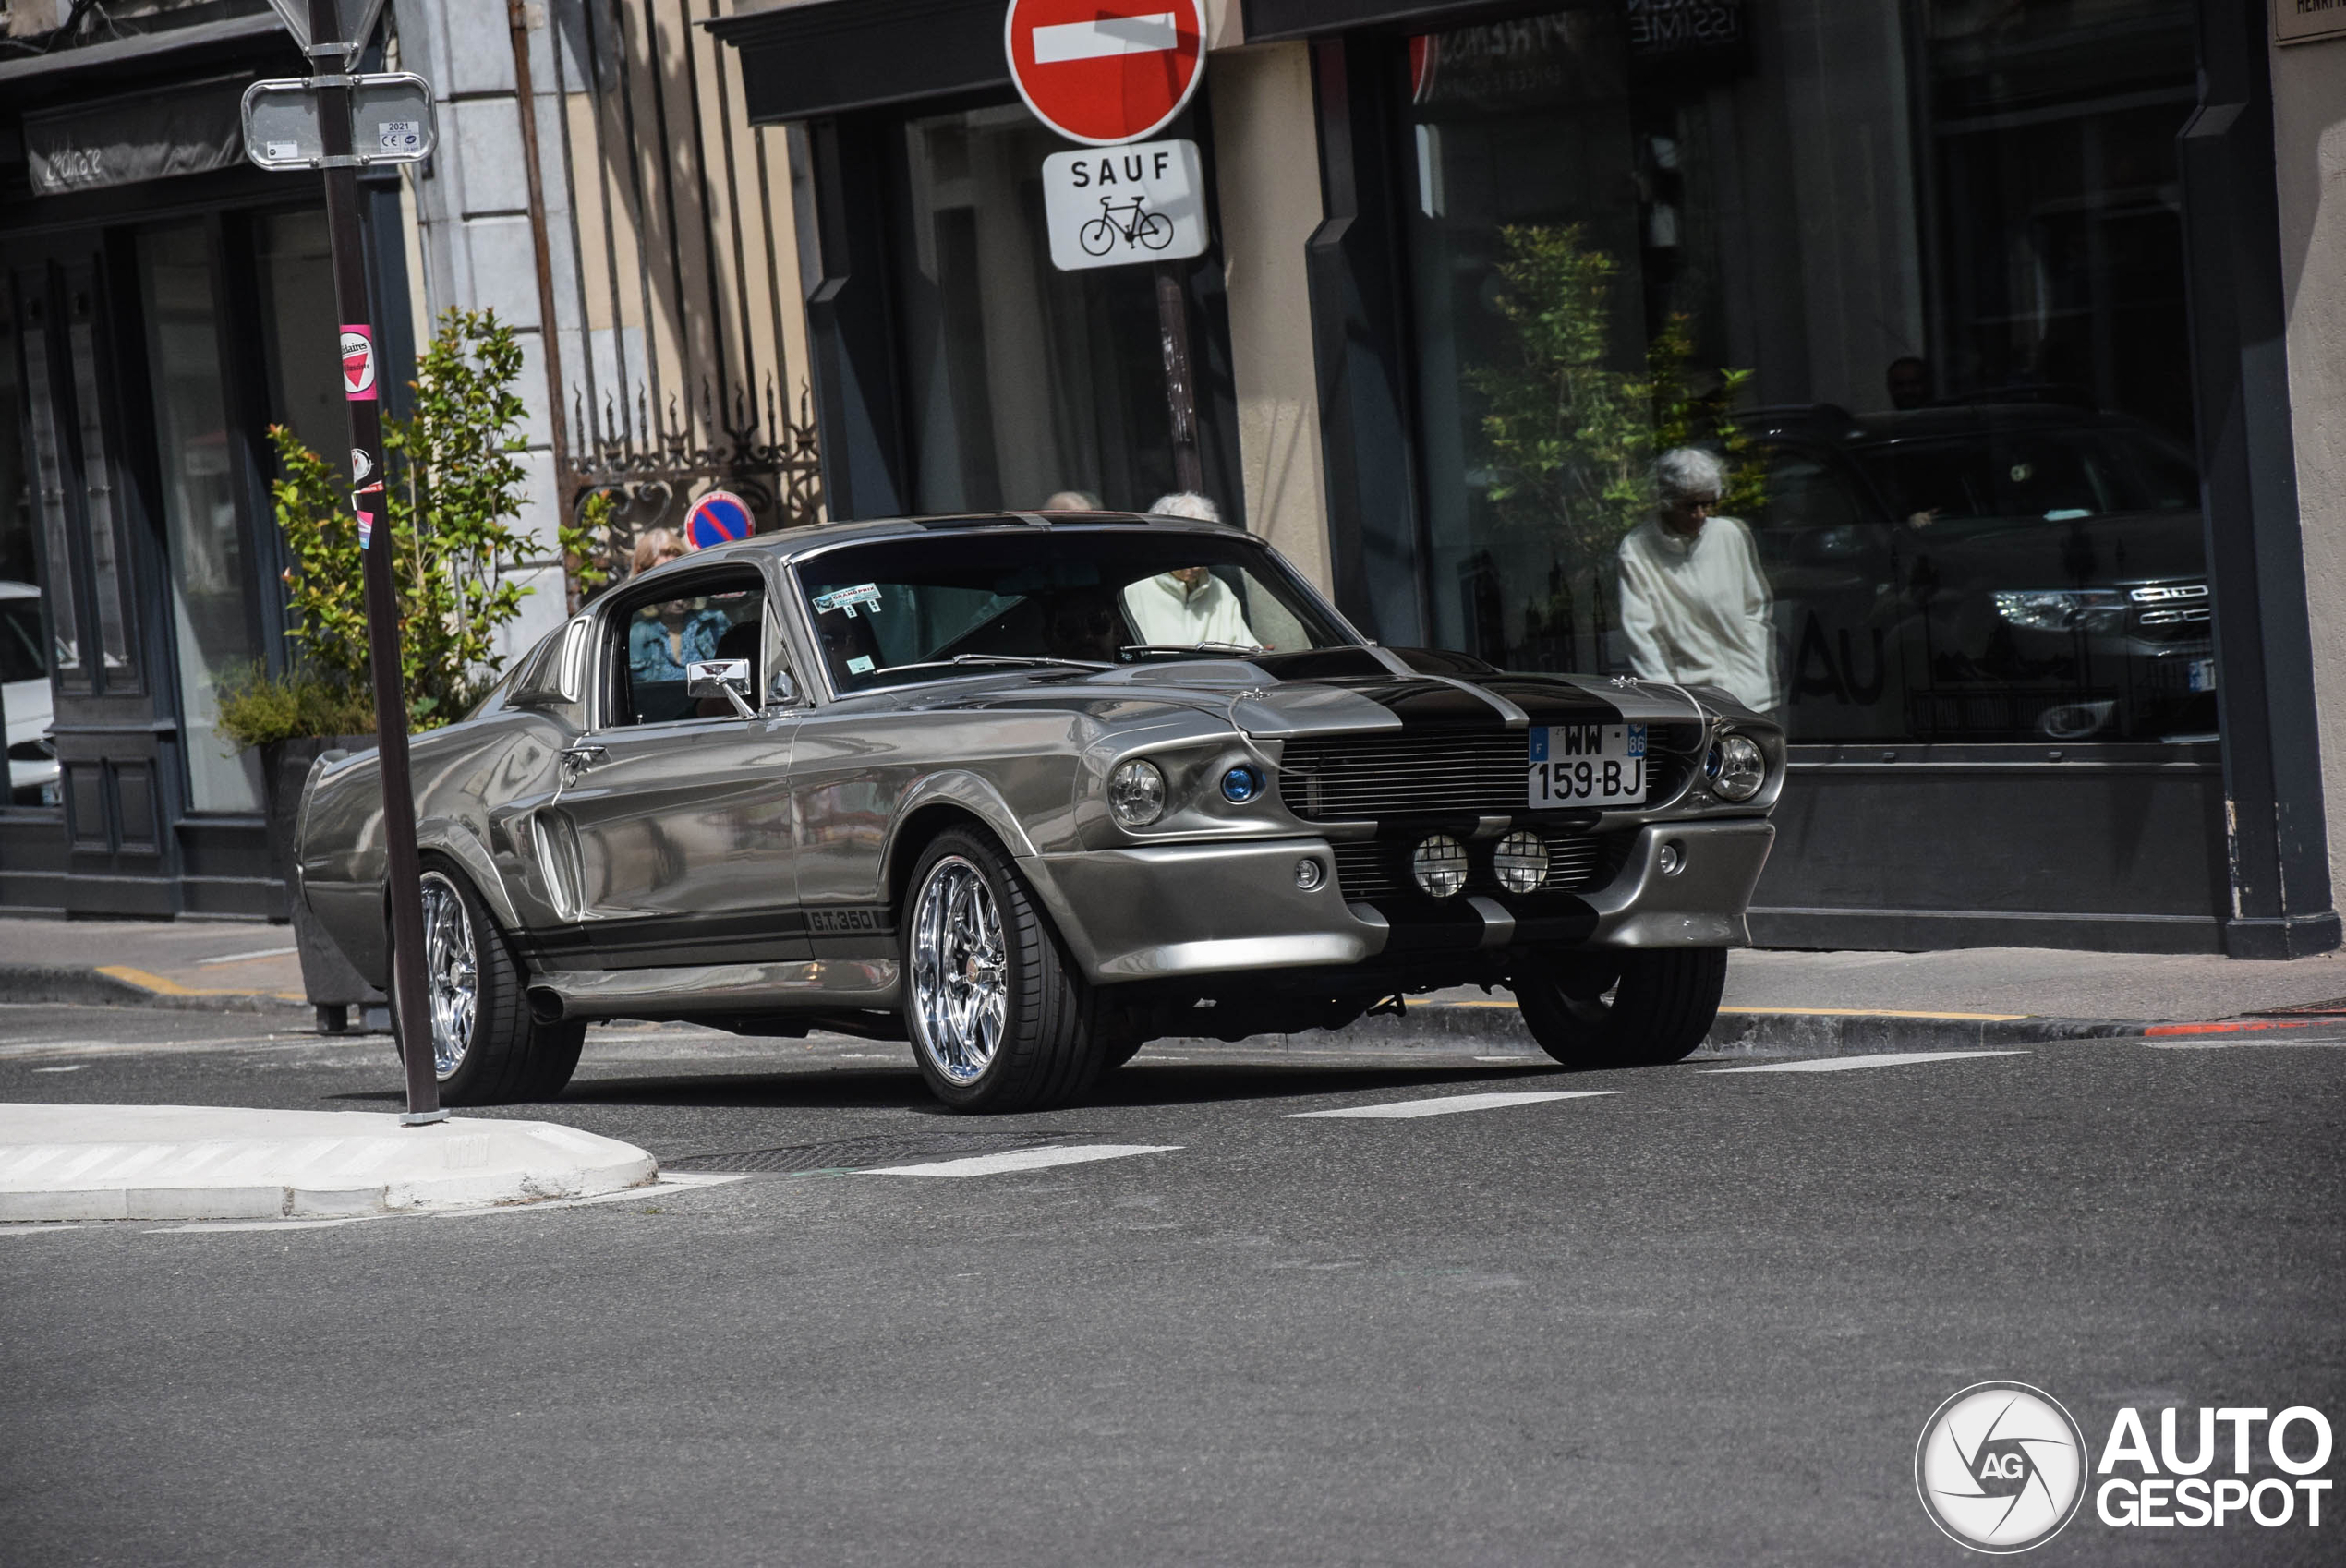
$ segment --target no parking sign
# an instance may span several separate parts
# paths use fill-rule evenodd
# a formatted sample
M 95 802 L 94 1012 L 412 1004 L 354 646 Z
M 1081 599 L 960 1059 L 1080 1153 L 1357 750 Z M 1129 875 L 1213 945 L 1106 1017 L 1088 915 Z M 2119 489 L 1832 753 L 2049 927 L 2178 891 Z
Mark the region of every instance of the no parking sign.
M 750 537 L 755 532 L 755 518 L 746 501 L 722 489 L 710 491 L 694 501 L 685 517 L 684 530 L 691 546 L 697 550 Z

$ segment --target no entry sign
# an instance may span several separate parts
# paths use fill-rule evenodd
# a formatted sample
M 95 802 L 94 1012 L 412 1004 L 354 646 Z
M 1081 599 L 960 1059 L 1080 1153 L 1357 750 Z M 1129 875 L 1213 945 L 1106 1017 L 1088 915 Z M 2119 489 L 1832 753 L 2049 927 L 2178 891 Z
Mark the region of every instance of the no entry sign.
M 1151 137 L 1173 119 L 1189 102 L 1203 74 L 1205 20 L 1202 0 L 1010 0 L 1005 23 L 1005 45 L 1012 78 L 1027 104 L 1038 117 L 1064 136 L 1091 145 L 1112 145 Z

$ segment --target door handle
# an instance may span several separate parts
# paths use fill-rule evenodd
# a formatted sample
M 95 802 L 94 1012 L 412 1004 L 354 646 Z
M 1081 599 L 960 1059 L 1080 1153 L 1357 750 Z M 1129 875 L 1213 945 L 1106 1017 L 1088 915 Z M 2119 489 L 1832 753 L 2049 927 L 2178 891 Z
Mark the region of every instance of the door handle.
M 563 748 L 560 754 L 565 781 L 573 780 L 588 768 L 608 760 L 609 753 L 607 747 L 597 744 L 585 744 Z

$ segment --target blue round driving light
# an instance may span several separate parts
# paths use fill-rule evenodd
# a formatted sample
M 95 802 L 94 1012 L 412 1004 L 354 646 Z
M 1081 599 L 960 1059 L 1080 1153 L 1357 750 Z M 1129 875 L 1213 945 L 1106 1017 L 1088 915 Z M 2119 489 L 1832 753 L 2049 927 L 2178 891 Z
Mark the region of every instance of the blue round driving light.
M 1263 776 L 1256 768 L 1242 765 L 1229 768 L 1221 780 L 1221 790 L 1226 800 L 1236 804 L 1247 803 L 1258 795 L 1263 788 Z

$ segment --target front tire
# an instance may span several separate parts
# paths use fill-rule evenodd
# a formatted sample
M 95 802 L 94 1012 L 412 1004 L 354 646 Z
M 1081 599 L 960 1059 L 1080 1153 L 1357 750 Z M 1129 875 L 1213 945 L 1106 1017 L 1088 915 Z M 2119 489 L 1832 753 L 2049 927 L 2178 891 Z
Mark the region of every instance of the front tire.
M 1718 947 L 1626 949 L 1615 955 L 1562 954 L 1530 957 L 1519 962 L 1510 979 L 1523 1019 L 1539 1044 L 1559 1063 L 1575 1068 L 1602 1068 L 1665 1064 L 1682 1059 L 1701 1044 L 1716 1018 L 1726 971 L 1726 949 Z
M 1061 947 L 1009 856 L 981 832 L 954 827 L 928 844 L 912 876 L 900 936 L 905 1020 L 922 1074 L 937 1099 L 956 1111 L 998 1113 L 1039 1109 L 1068 1103 L 1089 1088 L 1102 1067 L 1104 1011 Z

